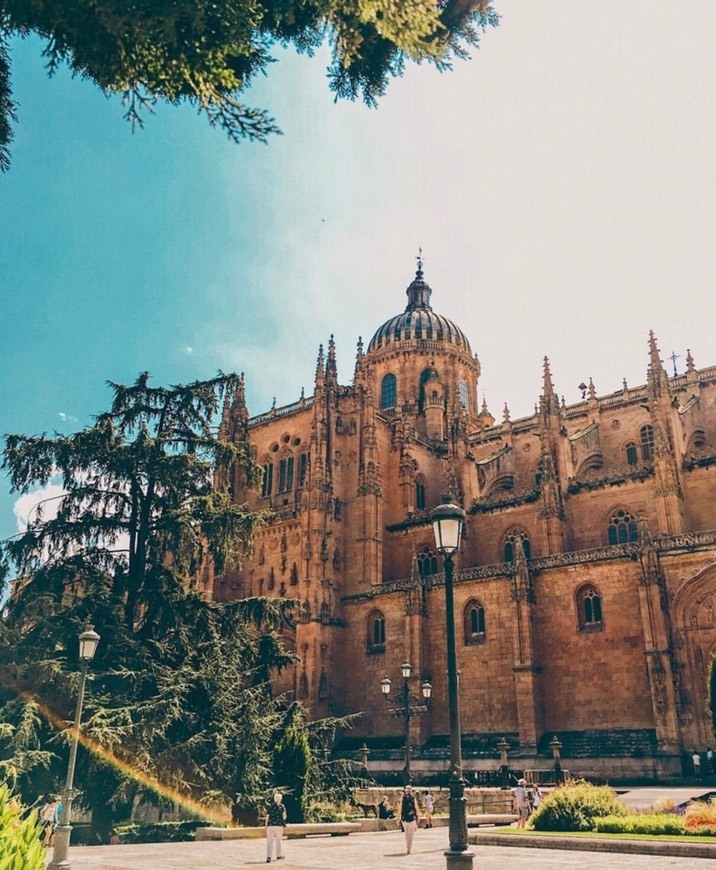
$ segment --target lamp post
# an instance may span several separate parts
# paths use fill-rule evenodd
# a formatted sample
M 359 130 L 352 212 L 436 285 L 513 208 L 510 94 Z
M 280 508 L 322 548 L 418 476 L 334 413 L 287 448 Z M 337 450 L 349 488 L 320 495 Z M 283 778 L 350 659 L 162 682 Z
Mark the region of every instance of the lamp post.
M 368 758 L 370 753 L 370 749 L 364 741 L 362 745 L 358 750 L 361 756 L 361 765 L 367 774 L 368 768 Z
M 411 771 L 410 720 L 416 716 L 421 716 L 428 712 L 428 706 L 432 692 L 432 685 L 427 681 L 423 682 L 421 688 L 422 699 L 411 693 L 409 683 L 412 671 L 412 665 L 408 662 L 404 662 L 401 667 L 401 671 L 403 679 L 403 686 L 399 695 L 395 699 L 390 699 L 391 683 L 390 679 L 386 677 L 381 681 L 381 690 L 386 703 L 392 704 L 391 715 L 405 719 L 405 741 L 404 754 L 405 758 L 404 779 L 405 786 L 411 782 Z
M 497 748 L 500 753 L 500 768 L 499 772 L 500 776 L 500 784 L 502 789 L 509 788 L 509 775 L 508 756 L 507 756 L 509 745 L 503 736 L 497 744 Z
M 459 547 L 465 518 L 464 512 L 457 504 L 445 503 L 435 508 L 430 515 L 435 537 L 436 547 L 443 556 L 445 573 L 446 627 L 446 639 L 450 744 L 449 817 L 449 831 L 450 849 L 445 853 L 448 870 L 469 870 L 473 865 L 474 853 L 468 850 L 468 837 L 465 790 L 465 781 L 462 774 L 460 719 L 453 584 L 453 558 Z
M 562 744 L 555 734 L 549 744 L 553 754 L 553 767 L 555 782 L 558 785 L 563 782 L 563 774 L 561 766 L 560 755 Z
M 71 822 L 72 801 L 74 796 L 73 784 L 84 695 L 87 671 L 89 664 L 94 657 L 100 637 L 89 624 L 79 636 L 79 653 L 81 672 L 79 690 L 77 698 L 73 731 L 65 789 L 62 794 L 62 805 L 59 822 L 55 831 L 55 841 L 52 861 L 48 866 L 47 870 L 72 870 L 68 857 L 70 837 L 72 829 Z

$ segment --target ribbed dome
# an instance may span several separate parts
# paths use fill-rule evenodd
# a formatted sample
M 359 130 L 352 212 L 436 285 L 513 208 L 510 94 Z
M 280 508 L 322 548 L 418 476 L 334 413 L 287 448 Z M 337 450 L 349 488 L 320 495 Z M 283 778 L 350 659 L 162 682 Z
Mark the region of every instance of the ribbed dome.
M 471 354 L 469 342 L 463 332 L 450 320 L 433 312 L 429 302 L 432 291 L 424 280 L 421 262 L 414 279 L 406 291 L 409 300 L 405 311 L 385 322 L 374 334 L 368 346 L 367 353 L 389 346 L 393 342 L 415 339 L 419 340 L 443 342 L 459 347 Z

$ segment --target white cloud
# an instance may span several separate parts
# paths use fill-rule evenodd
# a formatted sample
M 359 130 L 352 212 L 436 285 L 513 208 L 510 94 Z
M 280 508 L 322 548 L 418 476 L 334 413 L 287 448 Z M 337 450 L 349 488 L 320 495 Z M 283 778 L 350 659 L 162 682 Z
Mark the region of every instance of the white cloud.
M 191 346 L 188 345 L 184 346 L 183 351 L 185 354 L 189 355 L 193 354 L 194 350 L 195 349 Z
M 29 522 L 38 520 L 38 511 L 41 511 L 43 519 L 48 520 L 56 517 L 61 498 L 65 493 L 63 486 L 50 482 L 46 486 L 20 496 L 14 503 L 13 510 L 16 520 L 18 532 L 24 532 L 27 528 Z
M 64 422 L 70 422 L 75 423 L 79 422 L 78 418 L 74 416 L 63 411 L 58 412 L 59 418 Z

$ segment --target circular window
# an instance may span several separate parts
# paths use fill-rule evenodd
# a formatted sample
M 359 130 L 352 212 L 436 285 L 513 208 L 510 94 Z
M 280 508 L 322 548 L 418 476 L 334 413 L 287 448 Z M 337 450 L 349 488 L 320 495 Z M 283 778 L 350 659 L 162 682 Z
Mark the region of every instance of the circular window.
M 299 446 L 301 442 L 301 438 L 299 437 L 294 437 L 292 442 L 293 446 Z
M 279 447 L 278 443 L 275 443 L 270 446 L 270 451 L 274 453 L 278 451 Z

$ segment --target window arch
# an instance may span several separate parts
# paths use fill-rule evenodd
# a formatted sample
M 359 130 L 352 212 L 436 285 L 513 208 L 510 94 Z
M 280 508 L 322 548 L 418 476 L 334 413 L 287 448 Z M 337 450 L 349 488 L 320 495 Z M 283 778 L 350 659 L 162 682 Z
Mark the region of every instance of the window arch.
M 512 563 L 515 559 L 517 540 L 521 542 L 525 558 L 528 562 L 531 558 L 531 545 L 529 537 L 525 531 L 518 529 L 513 529 L 505 536 L 503 550 L 504 561 Z
M 423 477 L 418 477 L 415 481 L 415 508 L 417 511 L 421 511 L 425 509 L 425 483 Z
M 591 584 L 586 584 L 577 590 L 576 597 L 579 631 L 598 631 L 603 629 L 603 613 L 601 596 L 597 588 Z
M 648 461 L 653 457 L 654 447 L 654 431 L 651 425 L 647 424 L 640 429 L 640 437 L 642 457 L 643 461 Z
M 625 509 L 620 509 L 611 516 L 607 531 L 608 539 L 608 544 L 613 545 L 639 541 L 639 533 L 637 521 Z
M 271 496 L 273 488 L 273 462 L 268 461 L 263 464 L 263 476 L 261 493 L 262 497 L 267 497 Z
M 278 493 L 288 492 L 293 489 L 294 473 L 294 456 L 291 454 L 287 454 L 280 459 L 279 466 L 279 480 Z
M 436 553 L 427 546 L 417 553 L 417 558 L 418 572 L 421 578 L 424 578 L 438 573 L 438 561 Z
M 636 443 L 630 441 L 625 447 L 625 451 L 627 464 L 632 466 L 638 464 L 638 451 Z
M 368 617 L 367 624 L 367 646 L 369 654 L 381 653 L 385 651 L 386 631 L 385 616 L 380 610 L 372 610 Z
M 381 384 L 381 396 L 380 405 L 381 409 L 386 409 L 395 408 L 397 401 L 397 379 L 395 374 L 389 373 L 383 377 Z
M 464 640 L 465 645 L 481 643 L 485 641 L 485 611 L 483 606 L 480 601 L 473 599 L 466 604 L 463 612 Z

